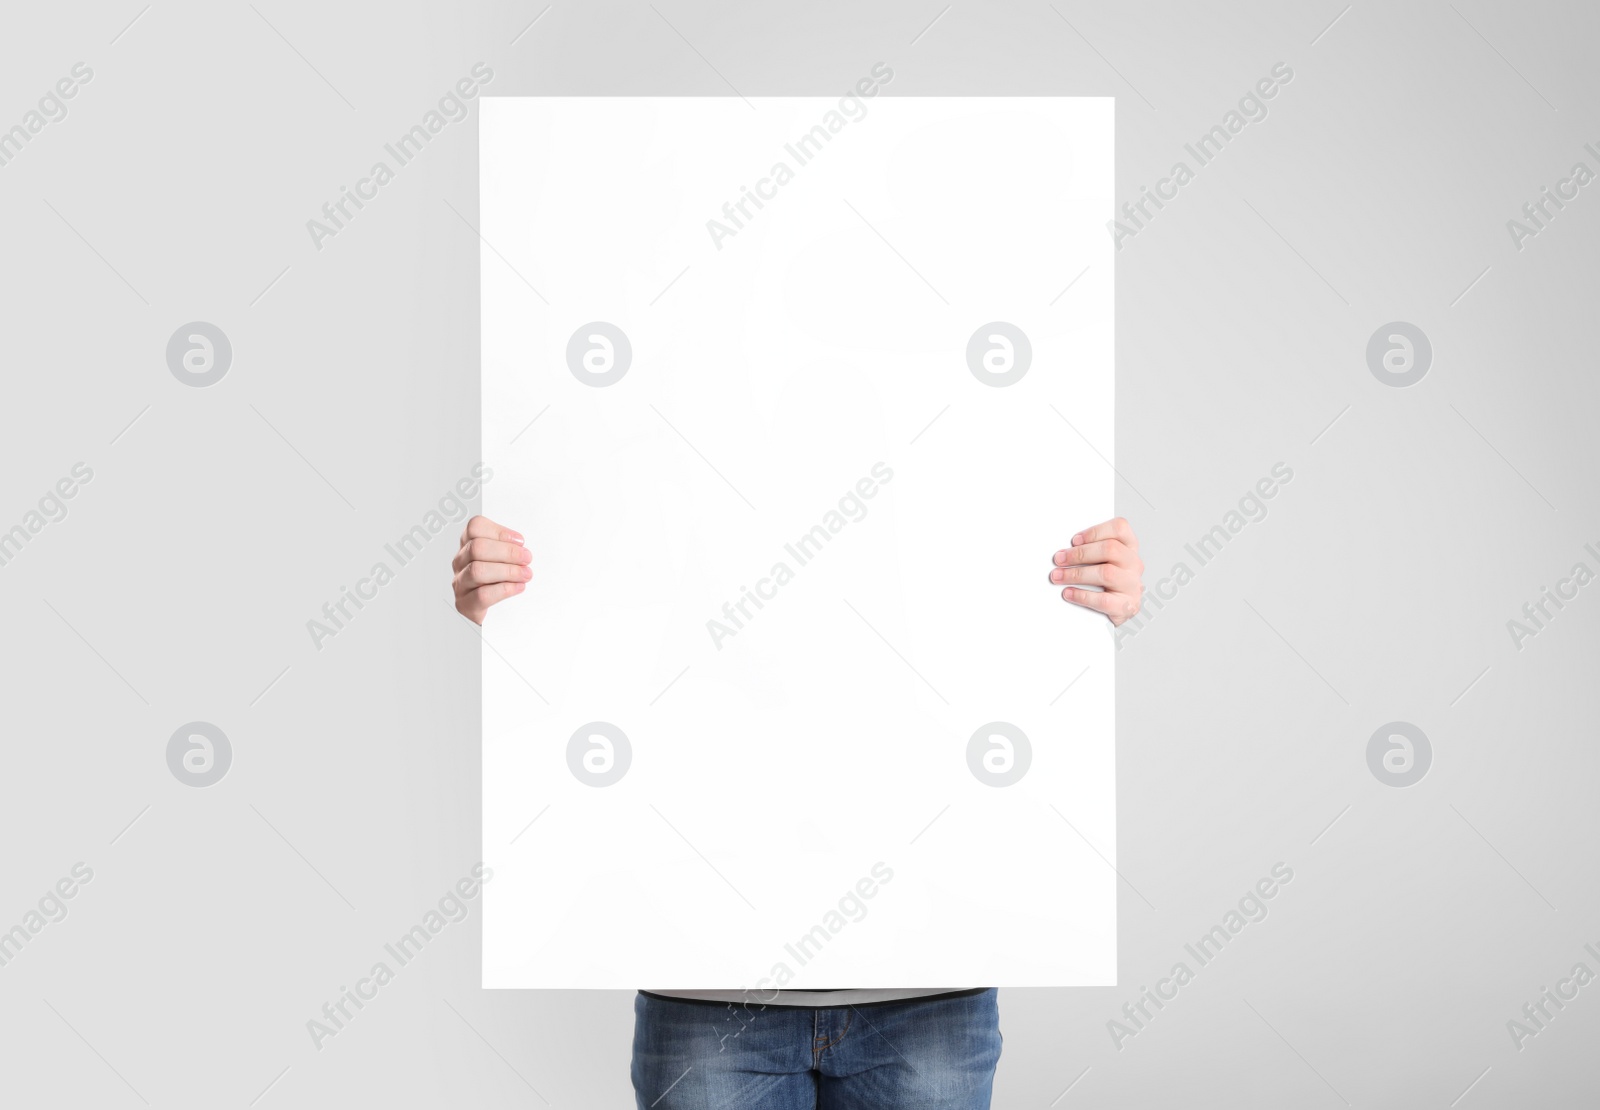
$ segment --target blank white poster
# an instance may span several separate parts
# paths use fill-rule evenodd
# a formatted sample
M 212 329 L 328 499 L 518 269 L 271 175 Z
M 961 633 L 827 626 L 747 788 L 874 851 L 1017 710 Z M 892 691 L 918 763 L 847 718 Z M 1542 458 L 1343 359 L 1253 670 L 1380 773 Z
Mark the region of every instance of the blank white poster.
M 1111 99 L 887 97 L 875 70 L 846 98 L 486 98 L 481 112 L 482 426 L 485 515 L 525 535 L 535 574 L 526 592 L 491 609 L 482 632 L 486 987 L 716 989 L 1109 985 L 1117 974 L 1113 639 L 1105 617 L 1064 603 L 1047 574 L 1074 532 L 1113 516 L 1113 105 Z

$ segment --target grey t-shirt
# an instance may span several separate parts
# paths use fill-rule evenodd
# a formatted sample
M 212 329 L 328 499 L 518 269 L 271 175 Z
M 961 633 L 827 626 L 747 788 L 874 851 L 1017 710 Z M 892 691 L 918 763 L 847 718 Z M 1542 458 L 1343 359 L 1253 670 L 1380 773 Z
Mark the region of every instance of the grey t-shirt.
M 810 990 L 764 988 L 743 990 L 645 990 L 648 995 L 697 1001 L 720 1002 L 757 1008 L 767 1006 L 839 1007 L 902 1000 L 963 992 L 969 988 L 889 988 Z

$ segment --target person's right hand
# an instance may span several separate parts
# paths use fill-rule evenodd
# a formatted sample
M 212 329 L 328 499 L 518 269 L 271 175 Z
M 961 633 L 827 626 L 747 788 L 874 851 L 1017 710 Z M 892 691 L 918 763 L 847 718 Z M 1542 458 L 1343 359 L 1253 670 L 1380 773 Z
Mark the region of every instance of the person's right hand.
M 496 603 L 522 592 L 531 577 L 531 555 L 524 545 L 524 536 L 479 514 L 469 520 L 461 538 L 460 547 L 452 562 L 455 609 L 480 626 L 488 609 Z

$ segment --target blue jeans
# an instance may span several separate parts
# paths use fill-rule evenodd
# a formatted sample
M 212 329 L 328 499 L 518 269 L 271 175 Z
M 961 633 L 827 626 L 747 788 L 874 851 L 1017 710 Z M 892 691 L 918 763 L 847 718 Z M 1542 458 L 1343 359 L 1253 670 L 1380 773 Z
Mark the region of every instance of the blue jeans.
M 635 1003 L 636 1022 L 631 1073 L 638 1110 L 987 1110 L 1002 1041 L 998 1025 L 997 990 L 989 989 L 963 996 L 834 1008 L 782 1007 L 689 1002 L 639 994 Z

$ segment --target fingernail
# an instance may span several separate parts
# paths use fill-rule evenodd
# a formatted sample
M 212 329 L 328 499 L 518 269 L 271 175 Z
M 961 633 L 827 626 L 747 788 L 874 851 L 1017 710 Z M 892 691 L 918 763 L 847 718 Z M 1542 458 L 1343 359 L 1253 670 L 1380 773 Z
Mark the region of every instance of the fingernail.
M 1071 540 L 1071 545 L 1075 546 L 1081 543 L 1083 539 L 1082 533 L 1078 533 L 1073 536 Z
M 524 566 L 521 571 L 521 576 L 524 581 L 531 579 L 531 567 L 528 566 Z
M 526 583 L 522 582 L 514 583 L 513 592 L 516 593 L 520 593 L 525 589 Z
M 1058 569 L 1050 571 L 1050 581 L 1056 583 L 1060 583 L 1064 581 L 1064 571 Z
M 506 534 L 511 541 L 521 544 L 525 542 L 523 537 L 520 533 L 513 531 L 508 531 Z

